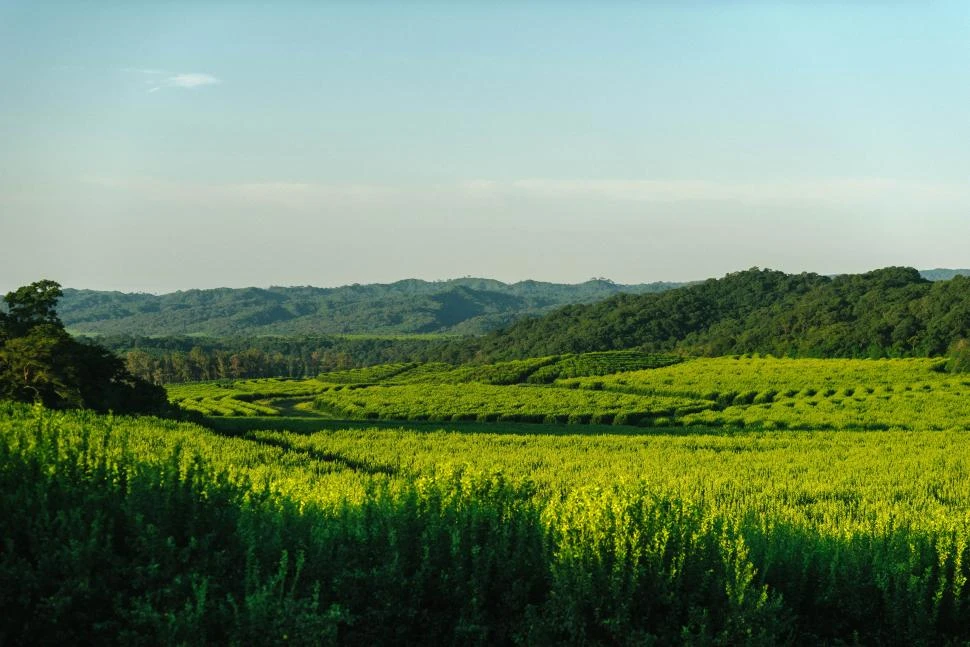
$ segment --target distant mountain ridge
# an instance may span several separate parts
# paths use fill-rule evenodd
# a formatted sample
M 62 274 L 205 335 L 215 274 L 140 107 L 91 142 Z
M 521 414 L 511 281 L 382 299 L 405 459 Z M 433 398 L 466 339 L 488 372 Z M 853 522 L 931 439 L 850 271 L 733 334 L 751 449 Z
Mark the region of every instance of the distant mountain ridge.
M 381 334 L 480 334 L 509 324 L 522 317 L 542 315 L 564 305 L 595 302 L 619 293 L 640 294 L 659 292 L 686 285 L 682 283 L 659 282 L 624 286 L 605 279 L 595 279 L 579 284 L 560 284 L 527 280 L 510 284 L 483 278 L 461 278 L 435 282 L 407 279 L 388 284 L 352 285 L 334 288 L 296 287 L 194 289 L 160 295 L 72 289 L 66 288 L 57 309 L 66 326 L 74 333 L 95 334 L 242 336 L 259 335 Z
M 99 341 L 125 357 L 132 373 L 159 382 L 237 377 L 306 376 L 325 371 L 384 363 L 442 361 L 456 365 L 595 351 L 628 349 L 686 355 L 731 355 L 759 353 L 796 357 L 905 357 L 950 355 L 970 338 L 970 271 L 942 270 L 921 273 L 912 268 L 892 267 L 861 274 L 826 276 L 810 273 L 792 274 L 756 268 L 675 288 L 670 284 L 635 286 L 641 293 L 604 281 L 569 286 L 531 282 L 520 284 L 470 284 L 462 280 L 434 284 L 421 281 L 331 289 L 297 288 L 195 290 L 159 296 L 72 290 L 65 295 L 72 326 L 105 331 Z M 404 333 L 477 330 L 504 320 L 511 323 L 478 336 L 400 336 Z M 570 298 L 591 300 L 556 307 L 555 302 Z M 953 277 L 931 281 L 923 275 Z
M 954 269 L 936 268 L 938 269 L 924 270 L 920 270 L 920 275 L 928 280 L 934 281 L 949 280 L 957 276 L 970 276 L 970 269 Z
M 527 280 L 509 284 L 487 278 L 461 278 L 443 281 L 407 279 L 387 284 L 357 284 L 333 288 L 295 287 L 195 289 L 160 295 L 66 288 L 57 310 L 70 331 L 83 334 L 160 336 L 193 335 L 217 337 L 357 334 L 368 335 L 431 334 L 479 335 L 508 326 L 522 319 L 543 316 L 565 306 L 593 304 L 615 296 L 657 294 L 702 282 L 660 282 L 626 285 L 599 278 L 575 285 Z M 944 281 L 960 275 L 970 276 L 970 269 L 935 269 L 919 271 L 919 275 L 930 281 Z

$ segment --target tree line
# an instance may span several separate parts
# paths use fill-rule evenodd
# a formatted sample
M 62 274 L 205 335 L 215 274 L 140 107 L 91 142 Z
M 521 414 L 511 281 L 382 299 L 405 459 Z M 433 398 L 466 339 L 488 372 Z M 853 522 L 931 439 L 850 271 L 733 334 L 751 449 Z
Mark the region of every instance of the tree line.
M 310 377 L 323 373 L 373 365 L 447 358 L 458 361 L 460 345 L 448 339 L 375 337 L 349 338 L 315 336 L 295 338 L 279 337 L 227 338 L 109 336 L 97 340 L 122 358 L 128 371 L 141 378 L 159 384 L 205 380 L 271 377 Z

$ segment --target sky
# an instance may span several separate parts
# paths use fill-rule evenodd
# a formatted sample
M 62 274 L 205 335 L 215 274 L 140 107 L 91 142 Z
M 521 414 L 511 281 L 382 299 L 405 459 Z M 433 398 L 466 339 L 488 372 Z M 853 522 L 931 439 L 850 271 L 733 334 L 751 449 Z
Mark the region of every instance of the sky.
M 970 267 L 970 2 L 744 2 L 731 0 L 664 2 L 168 2 L 0 0 L 0 291 L 48 277 L 68 287 L 160 293 L 192 288 L 363 283 L 480 276 L 511 282 L 528 279 L 574 283 L 601 276 L 621 283 L 696 280 L 754 267 L 825 274 L 859 272 L 887 266 Z

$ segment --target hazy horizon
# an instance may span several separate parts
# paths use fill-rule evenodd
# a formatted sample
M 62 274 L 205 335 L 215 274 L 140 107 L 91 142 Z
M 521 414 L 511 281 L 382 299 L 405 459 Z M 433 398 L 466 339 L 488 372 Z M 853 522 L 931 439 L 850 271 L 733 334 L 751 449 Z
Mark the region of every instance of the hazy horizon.
M 494 280 L 509 285 L 529 281 L 556 284 L 576 285 L 596 280 L 606 280 L 621 285 L 633 285 L 659 283 L 668 283 L 681 284 L 701 282 L 710 279 L 721 279 L 727 274 L 753 269 L 779 270 L 767 267 L 755 268 L 740 268 L 717 275 L 690 278 L 649 280 L 628 282 L 615 281 L 609 277 L 590 277 L 584 280 L 571 282 L 561 281 L 548 281 L 528 278 L 508 281 L 486 276 L 464 276 L 424 279 L 416 277 L 403 277 L 384 281 L 358 282 L 329 285 L 307 283 L 283 285 L 279 284 L 219 285 L 198 285 L 157 291 L 141 290 L 131 290 L 62 284 L 62 288 L 106 292 L 118 292 L 132 294 L 152 294 L 158 296 L 194 290 L 295 288 L 307 287 L 325 289 L 334 289 L 359 285 L 387 285 L 410 280 L 417 280 L 433 283 L 443 283 L 465 279 L 472 280 Z M 857 272 L 839 272 L 829 273 L 804 271 L 829 276 L 862 273 L 885 268 L 871 268 Z M 956 268 L 928 267 L 926 268 L 913 268 L 920 271 L 947 270 L 970 271 L 970 268 Z M 16 289 L 19 285 L 6 287 L 0 286 L 0 294 Z M 48 279 L 58 281 L 53 277 L 39 277 L 35 280 Z
M 681 3 L 280 3 L 262 7 L 211 2 L 148 4 L 13 1 L 0 5 L 0 238 L 0 291 L 48 277 L 68 287 L 161 293 L 192 288 L 387 283 L 411 277 L 437 281 L 466 276 L 573 283 L 601 276 L 622 284 L 699 280 L 758 266 L 789 272 L 855 273 L 898 264 L 922 269 L 970 267 L 965 241 L 970 240 L 970 122 L 964 114 L 970 102 L 970 5 L 958 2 L 818 4 L 700 1 Z

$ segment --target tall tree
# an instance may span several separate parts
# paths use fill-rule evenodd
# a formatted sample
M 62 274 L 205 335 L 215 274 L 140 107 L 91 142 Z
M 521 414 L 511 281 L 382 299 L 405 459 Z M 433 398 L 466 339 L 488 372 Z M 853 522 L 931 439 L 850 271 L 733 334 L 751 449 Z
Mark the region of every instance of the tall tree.
M 122 412 L 160 412 L 168 408 L 164 390 L 131 375 L 119 358 L 100 346 L 77 342 L 66 331 L 56 312 L 57 301 L 62 293 L 60 285 L 54 281 L 42 280 L 8 293 L 4 298 L 6 312 L 0 312 L 0 397 L 24 401 L 39 401 L 49 407 L 84 407 Z
M 7 313 L 0 313 L 0 340 L 4 337 L 10 338 L 23 336 L 34 327 L 41 324 L 50 324 L 60 328 L 64 328 L 55 311 L 57 301 L 63 293 L 59 284 L 53 281 L 45 279 L 20 288 L 7 294 L 4 298 L 7 309 Z
M 65 349 L 71 341 L 64 331 L 51 324 L 40 324 L 28 330 L 25 334 L 9 338 L 0 347 L 0 397 L 25 401 L 38 400 L 49 406 L 81 406 L 82 400 L 69 364 L 65 362 Z

